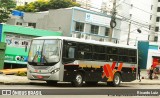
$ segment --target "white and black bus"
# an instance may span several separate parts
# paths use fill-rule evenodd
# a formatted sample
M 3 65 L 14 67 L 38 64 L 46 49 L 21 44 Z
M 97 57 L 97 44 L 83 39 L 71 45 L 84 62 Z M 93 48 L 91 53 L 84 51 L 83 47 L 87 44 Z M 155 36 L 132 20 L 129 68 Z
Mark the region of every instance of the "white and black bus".
M 100 81 L 105 82 L 107 82 L 107 84 L 115 86 L 119 86 L 121 81 L 124 82 L 128 82 L 132 81 L 136 79 L 137 65 L 137 48 L 132 46 L 123 45 L 106 42 L 101 42 L 97 41 L 80 39 L 76 38 L 66 37 L 40 37 L 38 38 L 34 38 L 32 41 L 31 46 L 29 52 L 27 70 L 27 75 L 28 79 L 33 80 L 41 80 L 45 81 L 49 84 L 56 84 L 56 83 L 61 81 L 70 82 L 75 86 L 82 86 L 83 82 L 90 85 L 92 84 L 96 84 Z

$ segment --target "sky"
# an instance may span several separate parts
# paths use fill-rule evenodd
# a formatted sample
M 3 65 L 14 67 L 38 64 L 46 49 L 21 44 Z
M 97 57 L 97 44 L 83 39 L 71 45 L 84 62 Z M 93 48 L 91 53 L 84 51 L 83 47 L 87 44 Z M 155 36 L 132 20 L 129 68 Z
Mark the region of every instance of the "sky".
M 91 4 L 97 8 L 100 8 L 101 6 L 102 0 L 91 0 Z

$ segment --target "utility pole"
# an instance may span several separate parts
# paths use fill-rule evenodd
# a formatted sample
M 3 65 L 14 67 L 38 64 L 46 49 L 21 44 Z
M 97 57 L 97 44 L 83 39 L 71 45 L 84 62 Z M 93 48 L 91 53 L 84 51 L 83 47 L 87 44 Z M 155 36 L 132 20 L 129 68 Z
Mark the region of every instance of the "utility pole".
M 127 45 L 129 45 L 130 35 L 131 24 L 131 20 L 129 23 L 129 28 L 127 40 Z
M 115 15 L 116 17 L 116 0 L 114 0 L 113 3 L 112 13 L 111 16 L 110 27 L 109 40 L 110 43 L 112 41 L 112 37 L 113 29 L 116 25 L 115 17 L 116 19 Z

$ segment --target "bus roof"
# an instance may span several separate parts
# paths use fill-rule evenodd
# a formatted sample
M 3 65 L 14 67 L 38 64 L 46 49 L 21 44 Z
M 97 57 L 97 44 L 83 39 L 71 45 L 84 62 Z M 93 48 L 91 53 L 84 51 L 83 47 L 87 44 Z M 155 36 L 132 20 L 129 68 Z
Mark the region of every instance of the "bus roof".
M 138 48 L 134 46 L 130 46 L 122 44 L 117 44 L 109 42 L 104 42 L 98 41 L 87 39 L 83 39 L 70 37 L 58 36 L 44 36 L 46 37 L 41 37 L 33 38 L 33 40 L 36 39 L 56 39 L 65 40 L 79 42 L 92 44 L 99 45 L 104 45 L 109 46 L 120 47 L 127 48 L 136 49 Z

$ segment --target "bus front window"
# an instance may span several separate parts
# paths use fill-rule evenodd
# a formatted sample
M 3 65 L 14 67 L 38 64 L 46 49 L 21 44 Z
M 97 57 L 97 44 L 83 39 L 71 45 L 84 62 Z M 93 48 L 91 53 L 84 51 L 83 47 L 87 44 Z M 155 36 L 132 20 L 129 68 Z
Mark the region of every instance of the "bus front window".
M 61 40 L 33 40 L 31 46 L 29 53 L 29 55 L 28 62 L 41 63 L 49 63 L 58 62 L 60 57 L 58 56 L 60 56 L 59 53 L 60 48 L 59 47 L 60 43 L 59 41 Z
M 59 60 L 59 55 L 60 57 L 59 53 L 60 47 L 59 49 L 60 45 L 59 47 L 60 43 L 59 45 L 59 40 L 45 40 L 43 48 L 43 55 L 47 62 L 51 63 L 52 62 L 58 62 Z

